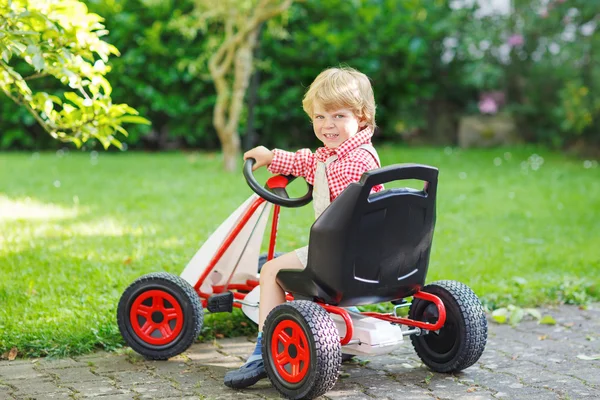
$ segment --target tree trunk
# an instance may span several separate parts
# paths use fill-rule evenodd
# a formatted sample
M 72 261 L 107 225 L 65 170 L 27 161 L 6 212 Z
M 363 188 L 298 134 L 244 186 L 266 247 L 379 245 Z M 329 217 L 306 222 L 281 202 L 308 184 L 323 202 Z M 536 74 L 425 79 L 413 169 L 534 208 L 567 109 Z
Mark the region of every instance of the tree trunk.
M 279 5 L 271 4 L 270 0 L 261 0 L 254 13 L 246 18 L 235 13 L 225 16 L 225 37 L 222 44 L 209 60 L 209 70 L 214 81 L 217 94 L 217 98 L 213 114 L 213 124 L 217 132 L 222 147 L 224 158 L 224 167 L 226 171 L 235 171 L 237 167 L 237 160 L 240 154 L 241 143 L 238 131 L 238 127 L 244 104 L 244 98 L 252 75 L 253 63 L 253 54 L 261 24 L 265 21 L 289 9 L 294 0 L 286 0 Z
M 246 131 L 243 140 L 243 147 L 245 151 L 250 149 L 256 145 L 257 140 L 254 126 L 255 116 L 255 107 L 258 102 L 258 92 L 260 80 L 260 71 L 255 70 L 251 77 L 248 96 L 247 124 Z M 254 52 L 254 58 L 260 58 L 260 38 L 262 31 L 262 24 L 258 27 L 257 39 L 258 37 Z
M 235 172 L 237 169 L 237 162 L 240 156 L 240 141 L 238 133 L 233 131 L 229 131 L 226 129 L 222 132 L 218 132 L 220 138 L 222 138 L 221 142 L 222 144 L 223 155 L 224 169 L 229 172 Z
M 218 91 L 218 97 L 227 96 L 229 101 L 225 100 L 221 103 L 223 106 L 228 103 L 229 107 L 225 118 L 225 107 L 220 108 L 216 108 L 221 115 L 217 118 L 218 122 L 214 124 L 220 138 L 223 150 L 225 170 L 231 172 L 236 170 L 237 166 L 237 159 L 240 154 L 241 146 L 239 134 L 237 130 L 243 109 L 244 99 L 249 83 L 252 72 L 253 60 L 253 52 L 256 42 L 258 31 L 256 30 L 249 33 L 247 39 L 239 48 L 235 50 L 233 80 L 230 87 L 228 87 L 224 90 Z M 229 82 L 224 84 L 230 86 Z M 218 98 L 217 103 L 220 103 Z

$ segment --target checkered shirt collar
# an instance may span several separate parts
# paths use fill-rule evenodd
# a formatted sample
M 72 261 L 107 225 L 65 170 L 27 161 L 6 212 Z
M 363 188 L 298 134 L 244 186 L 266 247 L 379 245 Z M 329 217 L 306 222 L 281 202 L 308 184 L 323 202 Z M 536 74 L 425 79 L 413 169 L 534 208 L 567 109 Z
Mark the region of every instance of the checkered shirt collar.
M 366 127 L 342 143 L 339 147 L 332 149 L 325 147 L 321 147 L 317 149 L 315 155 L 318 161 L 324 162 L 331 156 L 335 154 L 340 159 L 341 159 L 350 152 L 364 144 L 371 144 L 371 138 L 373 135 L 373 131 L 371 127 Z

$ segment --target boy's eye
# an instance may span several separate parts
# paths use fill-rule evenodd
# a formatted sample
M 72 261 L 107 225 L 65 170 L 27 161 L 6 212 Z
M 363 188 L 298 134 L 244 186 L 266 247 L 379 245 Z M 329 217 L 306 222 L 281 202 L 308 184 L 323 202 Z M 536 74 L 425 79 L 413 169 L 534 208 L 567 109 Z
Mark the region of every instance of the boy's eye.
M 338 114 L 334 117 L 339 119 L 341 118 L 343 118 L 346 116 L 342 114 Z
M 315 119 L 321 119 L 325 118 L 321 115 L 317 115 L 316 117 L 315 115 Z

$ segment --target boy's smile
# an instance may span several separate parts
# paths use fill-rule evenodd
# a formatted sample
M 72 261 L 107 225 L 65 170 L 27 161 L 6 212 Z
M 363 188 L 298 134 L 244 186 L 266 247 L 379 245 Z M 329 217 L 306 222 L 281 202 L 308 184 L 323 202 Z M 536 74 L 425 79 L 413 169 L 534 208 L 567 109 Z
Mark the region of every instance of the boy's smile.
M 313 127 L 316 137 L 323 142 L 326 147 L 331 148 L 336 148 L 349 138 L 356 134 L 359 130 L 359 126 L 361 122 L 352 110 L 344 108 L 326 111 L 324 107 L 319 103 L 315 103 L 313 113 Z

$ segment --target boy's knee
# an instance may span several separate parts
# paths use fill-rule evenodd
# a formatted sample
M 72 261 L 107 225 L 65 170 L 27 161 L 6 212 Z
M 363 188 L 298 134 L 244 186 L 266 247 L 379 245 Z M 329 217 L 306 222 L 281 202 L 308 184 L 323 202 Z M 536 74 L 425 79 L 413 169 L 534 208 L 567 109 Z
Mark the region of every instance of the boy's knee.
M 276 263 L 275 263 L 271 260 L 264 264 L 261 270 L 260 275 L 260 280 L 261 284 L 264 282 L 273 281 L 276 275 L 278 269 L 277 268 Z

